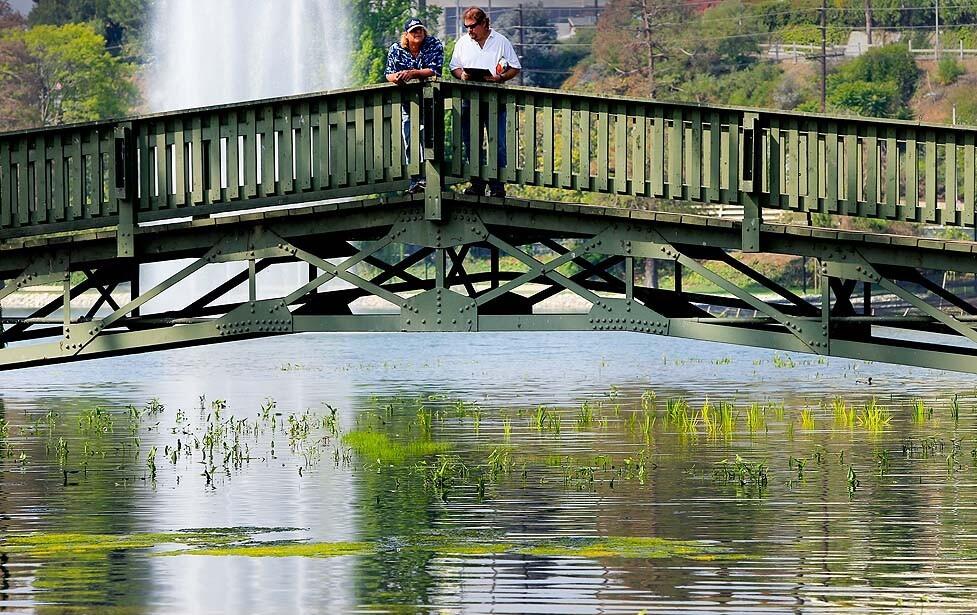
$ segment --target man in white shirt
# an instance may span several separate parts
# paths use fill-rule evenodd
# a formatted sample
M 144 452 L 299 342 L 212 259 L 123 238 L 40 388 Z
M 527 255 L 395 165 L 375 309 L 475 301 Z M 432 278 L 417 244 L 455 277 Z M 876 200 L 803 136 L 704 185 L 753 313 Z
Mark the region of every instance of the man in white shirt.
M 517 76 L 521 69 L 521 64 L 510 41 L 490 27 L 489 19 L 481 8 L 471 7 L 464 11 L 462 18 L 468 35 L 463 35 L 457 40 L 449 65 L 454 78 L 467 81 L 482 81 L 494 83 L 503 83 Z M 498 113 L 498 161 L 500 169 L 507 165 L 507 153 L 505 139 L 506 111 L 502 106 Z M 470 123 L 470 106 L 466 100 L 462 103 L 462 135 L 467 157 L 471 156 Z M 483 102 L 479 109 L 479 143 L 482 139 L 481 133 L 488 131 L 488 105 Z M 477 177 L 471 179 L 471 186 L 464 193 L 483 196 L 485 192 L 485 181 Z M 489 180 L 489 196 L 505 198 L 505 190 L 501 180 Z

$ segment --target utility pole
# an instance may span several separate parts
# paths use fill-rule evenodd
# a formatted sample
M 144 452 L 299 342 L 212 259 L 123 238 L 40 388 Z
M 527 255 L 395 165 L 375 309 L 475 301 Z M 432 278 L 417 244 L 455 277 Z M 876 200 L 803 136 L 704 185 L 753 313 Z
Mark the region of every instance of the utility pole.
M 456 39 L 461 37 L 462 31 L 461 33 L 462 24 L 462 11 L 461 7 L 460 0 L 456 0 L 455 7 Z
M 519 48 L 520 63 L 524 64 L 523 69 L 518 73 L 519 81 L 519 85 L 524 85 L 524 75 L 527 71 L 527 67 L 524 62 L 525 58 L 524 22 L 523 5 L 519 3 L 518 7 L 519 21 L 519 40 L 520 50 Z
M 821 29 L 821 67 L 820 102 L 820 110 L 823 114 L 826 110 L 826 37 L 826 18 L 827 0 L 822 0 L 820 15 Z
M 935 0 L 935 50 L 936 60 L 938 61 L 940 57 L 941 53 L 939 23 L 939 0 Z
M 873 42 L 872 27 L 872 8 L 870 0 L 865 0 L 865 14 L 866 28 L 867 44 L 871 46 Z

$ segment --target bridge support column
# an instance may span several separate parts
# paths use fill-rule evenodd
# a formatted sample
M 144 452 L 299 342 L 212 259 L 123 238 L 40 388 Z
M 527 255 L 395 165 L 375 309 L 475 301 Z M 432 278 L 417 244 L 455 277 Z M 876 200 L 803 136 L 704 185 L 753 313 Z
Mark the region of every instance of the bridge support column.
M 111 178 L 113 194 L 118 212 L 117 241 L 117 255 L 121 258 L 131 258 L 135 256 L 134 239 L 136 223 L 135 196 L 129 189 L 129 177 L 134 176 L 136 148 L 132 144 L 133 137 L 132 126 L 127 122 L 116 125 L 114 133 L 114 164 L 111 168 L 111 173 L 115 176 Z
M 762 211 L 755 196 L 751 194 L 744 193 L 743 198 L 744 212 L 742 224 L 742 251 L 746 253 L 755 253 L 760 251 L 760 230 L 762 222 Z
M 432 110 L 431 120 L 427 122 L 426 131 L 422 145 L 424 150 L 424 173 L 426 184 L 424 193 L 425 199 L 425 219 L 435 222 L 441 222 L 443 218 L 441 200 L 443 189 L 443 182 L 441 164 L 444 157 L 444 101 L 440 89 L 440 84 L 436 82 L 431 82 L 424 85 L 423 92 L 422 117 L 426 118 L 428 108 Z M 420 130 L 416 125 L 411 129 Z

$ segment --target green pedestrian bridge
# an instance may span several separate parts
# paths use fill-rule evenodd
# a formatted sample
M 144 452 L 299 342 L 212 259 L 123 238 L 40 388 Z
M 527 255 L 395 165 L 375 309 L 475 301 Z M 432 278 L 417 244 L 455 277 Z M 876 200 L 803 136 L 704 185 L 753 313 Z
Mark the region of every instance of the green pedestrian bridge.
M 48 287 L 48 300 L 28 310 L 7 308 L 0 317 L 0 370 L 177 347 L 304 332 L 627 331 L 977 373 L 977 309 L 964 297 L 975 285 L 975 130 L 961 127 L 618 98 L 527 88 L 436 82 L 404 86 L 383 85 L 93 123 L 0 134 L 0 306 L 28 287 Z M 794 292 L 766 276 L 753 253 L 805 259 L 811 266 L 811 293 Z M 528 198 L 468 196 L 460 190 L 471 178 L 498 179 Z M 865 229 L 889 228 L 873 221 L 916 223 L 923 232 L 901 235 Z M 656 199 L 656 211 L 600 205 L 636 202 L 636 196 Z M 465 156 L 463 121 L 473 138 L 483 155 Z M 742 211 L 742 221 L 711 215 L 722 204 Z M 411 177 L 426 177 L 423 192 L 405 195 Z M 401 110 L 411 118 L 408 144 L 401 139 Z M 151 267 L 169 271 L 156 283 L 145 283 Z M 834 218 L 855 231 L 816 226 Z M 352 304 L 360 300 L 389 308 L 361 310 Z M 572 310 L 547 307 L 558 296 Z M 289 262 L 300 275 L 277 275 Z M 505 139 L 506 161 L 499 160 L 499 139 Z M 671 203 L 685 203 L 680 213 L 669 213 Z

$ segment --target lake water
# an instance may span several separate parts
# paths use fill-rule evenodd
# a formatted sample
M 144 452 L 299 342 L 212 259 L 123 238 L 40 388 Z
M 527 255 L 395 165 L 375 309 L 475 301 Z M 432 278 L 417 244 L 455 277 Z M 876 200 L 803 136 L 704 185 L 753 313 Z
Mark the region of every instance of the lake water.
M 622 333 L 307 334 L 0 373 L 0 416 L 8 423 L 0 444 L 0 609 L 8 612 L 255 613 L 345 612 L 496 613 L 812 612 L 842 609 L 869 612 L 975 612 L 977 597 L 977 391 L 968 375 Z

